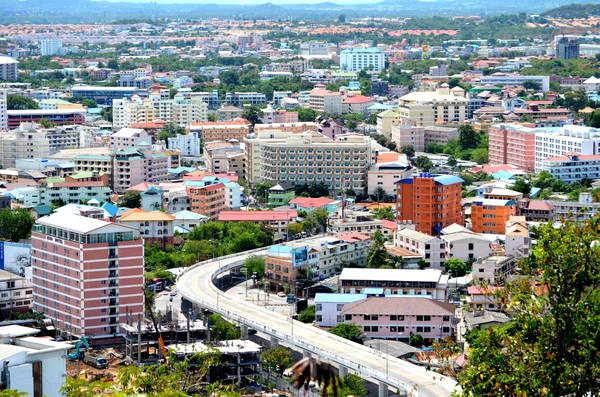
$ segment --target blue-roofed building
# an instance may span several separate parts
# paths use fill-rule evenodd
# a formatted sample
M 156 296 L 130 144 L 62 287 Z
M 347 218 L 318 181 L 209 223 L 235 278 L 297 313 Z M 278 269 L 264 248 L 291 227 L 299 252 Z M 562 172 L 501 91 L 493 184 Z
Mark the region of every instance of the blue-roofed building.
M 396 182 L 397 190 L 397 213 L 398 221 L 411 221 L 416 231 L 430 235 L 439 235 L 443 228 L 455 223 L 462 224 L 462 186 L 463 180 L 457 176 L 449 175 L 440 175 L 428 173 L 420 173 Z
M 192 167 L 187 167 L 179 166 L 181 167 L 173 168 L 169 168 L 168 171 L 169 174 L 171 179 L 181 179 L 184 177 L 183 176 L 196 170 L 196 168 Z
M 119 208 L 115 205 L 111 203 L 107 202 L 106 202 L 100 207 L 103 209 L 104 209 L 106 213 L 110 215 L 110 218 L 114 218 L 116 215 Z

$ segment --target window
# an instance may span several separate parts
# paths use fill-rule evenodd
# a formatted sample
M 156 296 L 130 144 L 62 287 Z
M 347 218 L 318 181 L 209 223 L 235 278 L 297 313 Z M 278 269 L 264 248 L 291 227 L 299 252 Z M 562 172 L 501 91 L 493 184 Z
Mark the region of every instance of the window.
M 431 327 L 424 327 L 424 331 L 422 332 L 429 333 L 431 332 Z
M 322 311 L 322 304 L 317 304 L 316 307 L 316 311 Z
M 378 320 L 378 315 L 371 315 L 371 320 L 374 321 Z
M 363 314 L 363 319 L 366 321 L 370 321 L 371 319 L 371 315 L 365 314 L 364 316 Z
M 475 249 L 474 248 L 474 244 L 473 243 L 469 243 L 468 245 L 468 249 L 471 250 Z
M 343 307 L 343 304 L 337 304 L 337 311 L 341 311 Z
M 418 326 L 417 329 L 417 333 L 423 333 L 423 328 L 422 326 Z
M 316 315 L 316 322 L 322 322 L 322 316 L 320 315 Z
M 443 327 L 442 331 L 444 332 L 442 333 L 450 333 L 450 327 Z
M 417 316 L 417 321 L 431 321 L 431 316 L 429 315 L 424 315 L 426 316 L 420 315 Z
M 369 326 L 364 326 L 363 328 L 364 332 L 369 332 L 371 331 L 371 327 Z
M 371 328 L 371 332 L 378 332 L 378 326 L 372 326 Z
M 346 314 L 345 317 L 345 321 L 351 321 L 352 319 L 352 315 L 350 314 Z
M 450 316 L 443 316 L 443 321 L 446 322 L 450 321 Z

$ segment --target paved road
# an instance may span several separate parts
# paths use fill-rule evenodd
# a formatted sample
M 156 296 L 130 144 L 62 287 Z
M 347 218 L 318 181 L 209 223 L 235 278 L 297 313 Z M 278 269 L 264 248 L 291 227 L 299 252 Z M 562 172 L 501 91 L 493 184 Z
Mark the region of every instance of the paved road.
M 438 396 L 450 396 L 456 385 L 455 381 L 420 367 L 333 335 L 326 331 L 295 321 L 290 321 L 287 317 L 252 304 L 239 297 L 226 295 L 215 287 L 213 280 L 217 274 L 240 265 L 249 254 L 224 257 L 218 260 L 204 262 L 191 267 L 178 278 L 177 287 L 181 294 L 187 299 L 205 308 L 247 325 L 267 334 L 311 352 L 313 356 L 335 362 L 357 371 L 364 377 L 370 377 L 388 384 L 395 388 L 414 390 L 413 396 L 431 397 Z M 266 255 L 266 250 L 251 252 L 256 255 Z

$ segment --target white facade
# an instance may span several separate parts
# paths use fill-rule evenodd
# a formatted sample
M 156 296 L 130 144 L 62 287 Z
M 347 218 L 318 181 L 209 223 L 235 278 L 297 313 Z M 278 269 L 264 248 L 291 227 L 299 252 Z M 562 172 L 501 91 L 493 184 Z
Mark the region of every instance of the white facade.
M 443 268 L 443 264 L 446 259 L 445 243 L 440 238 L 427 235 L 427 234 L 416 231 L 409 228 L 405 228 L 394 233 L 394 246 L 417 254 L 421 256 L 428 263 L 430 268 L 435 269 Z
M 313 41 L 301 43 L 300 48 L 300 55 L 307 56 L 319 56 L 324 57 L 329 55 L 329 45 L 328 43 Z
M 585 155 L 581 156 L 573 154 L 562 156 L 554 157 L 543 160 L 539 171 L 546 171 L 550 173 L 554 179 L 558 179 L 568 183 L 581 181 L 583 179 L 590 179 L 592 180 L 600 178 L 600 155 Z
M 368 172 L 368 195 L 374 195 L 378 188 L 383 188 L 386 194 L 395 196 L 397 188 L 395 183 L 399 180 L 409 177 L 413 174 L 413 169 L 407 163 L 406 157 L 400 161 L 384 163 L 379 163 L 371 166 Z
M 367 294 L 346 294 L 324 293 L 317 293 L 315 297 L 315 325 L 321 327 L 333 327 L 342 322 L 341 314 L 344 304 L 358 301 L 367 298 Z
M 314 278 L 327 278 L 339 273 L 343 268 L 349 265 L 355 266 L 366 267 L 368 249 L 371 243 L 371 239 L 368 236 L 357 233 L 341 233 L 318 239 L 311 244 L 310 242 L 303 242 L 303 244 L 308 243 L 312 250 L 316 251 L 318 260 L 313 263 L 309 264 L 309 268 L 312 273 Z
M 385 68 L 385 59 L 383 51 L 377 48 L 356 48 L 344 50 L 340 53 L 340 69 L 344 71 L 358 71 L 372 67 L 372 70 L 379 72 Z
M 3 134 L 0 140 L 1 153 L 0 162 L 4 168 L 14 167 L 17 159 L 49 158 L 50 148 L 49 140 L 45 133 L 37 130 L 38 125 L 33 123 L 22 123 L 18 130 L 14 130 L 7 134 Z
M 143 142 L 151 142 L 151 137 L 147 134 L 145 130 L 141 129 L 127 128 L 123 128 L 111 135 L 111 147 L 116 149 L 127 148 L 134 148 L 138 145 Z
M 8 125 L 7 104 L 7 91 L 5 90 L 0 89 L 0 131 L 8 131 Z
M 54 39 L 50 38 L 52 39 L 48 39 L 40 40 L 40 47 L 41 55 L 44 56 L 51 55 L 55 55 L 59 54 L 59 50 L 63 47 L 63 42 L 60 40 Z
M 569 153 L 578 153 L 581 155 L 595 155 L 600 154 L 600 131 L 594 128 L 583 126 L 567 125 L 562 128 L 561 133 L 539 132 L 535 132 L 535 171 L 538 173 L 543 170 L 544 160 L 554 157 L 559 157 Z
M 242 204 L 242 198 L 244 200 L 243 189 L 238 183 L 232 182 L 225 182 L 225 193 L 226 205 L 227 209 L 234 210 L 239 210 Z
M 513 87 L 522 86 L 525 82 L 530 81 L 537 82 L 540 86 L 543 92 L 549 91 L 549 76 L 523 76 L 516 74 L 510 74 L 497 73 L 487 76 L 482 76 L 480 81 L 482 85 L 506 86 Z
M 26 278 L 5 270 L 0 270 L 0 311 L 10 312 L 11 309 L 31 309 L 33 302 L 33 286 L 30 280 L 27 280 Z M 14 267 L 12 269 L 20 272 L 21 270 Z
M 468 232 L 458 232 L 449 234 L 441 235 L 440 237 L 445 243 L 446 260 L 454 258 L 460 259 L 464 262 L 475 260 L 478 258 L 487 257 L 491 254 L 491 241 L 479 234 Z
M 170 150 L 179 150 L 183 157 L 201 157 L 201 132 L 197 131 L 190 131 L 188 135 L 178 135 L 175 137 L 168 137 L 168 146 Z
M 11 81 L 18 81 L 18 61 L 10 57 L 4 56 L 0 56 L 0 80 Z

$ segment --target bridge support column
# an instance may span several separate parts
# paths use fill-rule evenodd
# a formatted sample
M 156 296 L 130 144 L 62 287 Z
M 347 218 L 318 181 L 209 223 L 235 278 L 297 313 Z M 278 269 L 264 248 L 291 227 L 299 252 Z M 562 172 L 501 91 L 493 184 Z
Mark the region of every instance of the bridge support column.
M 305 358 L 309 358 L 311 357 L 311 353 L 310 352 L 306 350 L 302 350 L 302 357 Z
M 378 385 L 378 397 L 388 397 L 388 385 L 380 381 Z
M 248 331 L 249 327 L 247 325 L 241 324 L 240 325 L 240 336 L 242 340 L 247 340 L 248 338 Z
M 279 345 L 279 341 L 276 337 L 272 336 L 270 338 L 270 343 L 271 347 L 277 347 Z
M 340 365 L 339 368 L 339 377 L 342 378 L 347 375 L 348 375 L 348 368 L 346 366 Z

